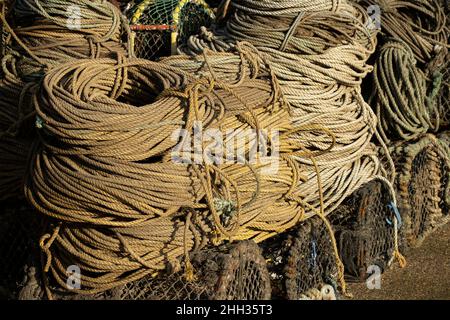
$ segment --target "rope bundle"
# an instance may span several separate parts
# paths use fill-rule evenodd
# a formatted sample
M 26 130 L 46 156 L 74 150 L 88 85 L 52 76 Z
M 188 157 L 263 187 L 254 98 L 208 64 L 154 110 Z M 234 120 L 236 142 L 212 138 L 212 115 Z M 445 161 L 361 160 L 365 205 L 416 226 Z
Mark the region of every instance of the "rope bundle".
M 344 172 L 360 183 L 375 173 L 374 169 L 386 172 L 379 164 L 370 141 L 376 130 L 376 116 L 367 103 L 363 99 L 360 92 L 361 81 L 373 68 L 365 63 L 375 49 L 376 39 L 376 31 L 368 28 L 368 16 L 361 7 L 351 5 L 345 1 L 329 1 L 299 2 L 283 0 L 277 1 L 229 1 L 223 6 L 228 14 L 228 18 L 223 27 L 218 27 L 211 32 L 203 28 L 201 34 L 190 39 L 187 46 L 179 49 L 187 54 L 201 53 L 205 47 L 220 51 L 229 51 L 240 41 L 248 41 L 260 50 L 270 65 L 270 71 L 278 78 L 281 89 L 291 107 L 291 116 L 295 126 L 301 128 L 325 127 L 332 133 L 331 137 L 322 131 L 309 130 L 296 133 L 296 138 L 303 141 L 307 150 L 318 155 L 314 159 L 320 170 L 332 174 L 323 180 L 331 185 L 324 185 L 325 189 L 334 190 L 334 185 L 347 181 Z M 314 180 L 316 176 L 313 162 L 309 157 L 299 156 L 295 158 L 309 172 L 308 177 Z M 355 190 L 355 184 L 349 183 L 349 189 L 340 188 L 337 196 L 330 196 L 338 204 Z M 319 152 L 325 150 L 334 142 L 333 147 L 327 152 Z M 351 171 L 356 168 L 365 168 L 360 171 Z M 313 201 L 312 205 L 317 208 L 318 202 Z M 336 206 L 329 204 L 330 210 Z M 307 195 L 309 190 L 301 193 Z M 390 160 L 391 172 L 393 166 Z M 369 165 L 370 160 L 375 162 Z
M 128 25 L 118 9 L 109 2 L 100 0 L 91 1 L 83 0 L 73 0 L 62 2 L 51 0 L 40 1 L 34 0 L 19 0 L 15 2 L 14 11 L 19 25 L 13 29 L 6 23 L 7 30 L 13 32 L 15 43 L 12 47 L 25 56 L 18 62 L 19 73 L 23 77 L 40 76 L 44 70 L 74 59 L 105 57 L 109 56 L 116 51 L 126 55 L 127 51 L 121 43 L 121 37 L 123 33 L 130 34 Z
M 382 47 L 376 62 L 373 76 L 374 80 L 375 88 L 370 100 L 376 111 L 379 121 L 379 127 L 381 135 L 386 142 L 397 139 L 408 140 L 416 138 L 430 130 L 437 131 L 439 127 L 439 112 L 435 100 L 431 100 L 427 95 L 427 84 L 425 75 L 416 65 L 416 61 L 412 51 L 403 42 L 391 40 Z
M 46 254 L 45 271 L 50 272 L 61 286 L 66 287 L 66 267 L 76 263 L 82 270 L 82 293 L 100 292 L 162 270 L 192 250 L 231 239 L 236 240 L 252 239 L 261 241 L 293 226 L 304 218 L 304 204 L 296 189 L 304 178 L 298 165 L 291 156 L 302 149 L 302 142 L 290 138 L 293 129 L 287 107 L 279 93 L 274 92 L 277 85 L 260 59 L 254 59 L 255 50 L 247 54 L 244 48 L 240 55 L 206 52 L 201 58 L 178 57 L 174 64 L 192 65 L 197 63 L 197 71 L 205 76 L 198 78 L 166 64 L 130 58 L 83 60 L 66 64 L 49 71 L 33 99 L 38 116 L 39 134 L 42 145 L 36 148 L 26 184 L 26 197 L 40 212 L 59 221 L 53 232 L 41 238 L 41 247 Z M 176 127 L 192 130 L 194 121 L 201 121 L 205 129 L 216 129 L 223 134 L 230 129 L 240 130 L 255 129 L 280 130 L 280 157 L 276 159 L 257 158 L 255 163 L 245 162 L 214 164 L 179 164 L 172 161 L 171 152 L 177 140 L 171 141 L 166 133 Z M 233 148 L 244 147 L 246 159 L 250 149 L 259 142 L 256 136 L 246 141 L 239 141 Z M 277 173 L 273 175 L 262 172 L 272 161 L 278 165 Z M 236 62 L 235 66 L 221 72 L 223 59 Z M 186 260 L 186 273 L 190 275 L 190 262 Z
M 0 144 L 4 143 L 3 150 L 15 150 L 9 155 L 4 155 L 1 161 L 20 156 L 16 153 L 21 151 L 20 159 L 27 159 L 29 152 L 23 146 L 30 146 L 34 137 L 35 112 L 31 99 L 31 94 L 44 71 L 67 61 L 92 57 L 114 55 L 118 52 L 126 55 L 126 50 L 121 42 L 121 34 L 127 30 L 127 24 L 122 20 L 120 12 L 108 2 L 102 1 L 88 1 L 82 0 L 61 2 L 52 0 L 40 1 L 31 0 L 27 1 L 15 1 L 14 6 L 8 6 L 8 12 L 3 2 L 0 17 L 4 28 L 8 35 L 8 47 L 2 60 L 2 68 L 0 84 L 0 91 L 2 98 L 0 105 Z M 0 188 L 11 191 L 4 197 L 21 197 L 23 193 L 17 186 L 10 188 L 11 180 L 0 178 Z M 75 12 L 74 23 L 80 23 L 72 28 L 68 19 L 70 7 L 79 9 L 79 12 Z M 14 12 L 19 26 L 12 28 L 7 20 L 10 12 Z M 24 172 L 27 163 L 23 161 L 16 161 L 18 168 L 14 172 Z M 23 181 L 23 175 L 16 177 L 16 181 Z M 16 140 L 18 145 L 13 147 Z M 10 162 L 3 164 L 10 166 Z

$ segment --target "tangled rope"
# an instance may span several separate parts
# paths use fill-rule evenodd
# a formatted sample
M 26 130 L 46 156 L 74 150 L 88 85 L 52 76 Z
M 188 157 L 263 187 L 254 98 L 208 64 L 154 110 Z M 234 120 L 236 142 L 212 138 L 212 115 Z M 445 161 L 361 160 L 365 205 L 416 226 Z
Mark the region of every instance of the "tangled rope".
M 22 77 L 33 77 L 41 75 L 43 71 L 59 64 L 75 59 L 106 57 L 115 52 L 125 54 L 132 51 L 129 43 L 128 51 L 121 43 L 121 35 L 125 33 L 130 35 L 129 26 L 117 8 L 109 2 L 100 0 L 93 1 L 79 0 L 74 0 L 62 2 L 51 0 L 40 1 L 34 0 L 17 0 L 14 9 L 16 20 L 20 25 L 12 29 L 4 17 L 1 18 L 7 30 L 12 34 L 15 41 L 13 48 L 25 55 L 18 64 L 18 68 Z
M 410 48 L 416 60 L 420 63 L 420 67 L 424 67 L 435 59 L 441 60 L 441 63 L 447 51 L 450 47 L 448 43 L 449 29 L 446 23 L 446 17 L 443 6 L 439 4 L 438 0 L 415 0 L 409 1 L 387 0 L 364 0 L 363 3 L 369 5 L 379 5 L 381 10 L 382 18 L 382 22 L 381 26 L 383 33 L 389 36 L 402 41 Z

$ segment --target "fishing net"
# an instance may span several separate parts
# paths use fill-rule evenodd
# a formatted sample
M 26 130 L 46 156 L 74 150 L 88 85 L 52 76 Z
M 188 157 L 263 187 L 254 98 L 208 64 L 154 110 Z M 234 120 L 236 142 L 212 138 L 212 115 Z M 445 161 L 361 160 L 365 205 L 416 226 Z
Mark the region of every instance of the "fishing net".
M 394 210 L 393 197 L 391 192 L 384 181 L 378 180 L 373 180 L 360 188 L 344 201 L 338 209 L 334 211 L 330 218 L 335 230 L 335 235 L 338 245 L 340 255 L 345 267 L 347 279 L 351 281 L 362 281 L 366 280 L 368 267 L 372 265 L 377 265 L 383 269 L 387 266 L 393 255 L 394 245 L 394 235 L 395 231 L 393 227 Z
M 199 32 L 202 26 L 209 26 L 214 18 L 214 13 L 203 0 L 144 0 L 135 5 L 129 12 L 131 28 L 135 33 L 134 38 L 134 43 L 135 53 L 137 57 L 149 59 L 154 59 L 176 53 L 178 45 L 184 44 L 190 36 Z
M 260 245 L 263 251 L 263 255 L 266 260 L 271 282 L 272 292 L 272 299 L 284 299 L 286 296 L 284 267 L 286 264 L 288 253 L 292 245 L 292 242 L 294 238 L 287 233 L 282 233 L 263 242 Z
M 318 217 L 314 217 L 301 224 L 299 228 L 285 238 L 278 250 L 267 249 L 273 256 L 271 264 L 271 276 L 279 290 L 279 295 L 283 290 L 284 298 L 292 300 L 314 297 L 318 299 L 320 295 L 314 294 L 314 292 L 320 292 L 326 286 L 331 286 L 336 293 L 336 281 L 338 274 L 336 261 L 329 232 L 322 220 Z M 279 269 L 278 273 L 274 270 Z
M 0 255 L 2 258 L 0 265 L 0 298 L 15 298 L 17 294 L 18 284 L 22 279 L 24 267 L 30 258 L 37 242 L 37 234 L 42 227 L 35 217 L 33 211 L 25 205 L 11 202 L 2 202 L 0 205 Z
M 428 234 L 437 227 L 442 224 L 443 218 L 442 211 L 440 206 L 442 193 L 441 188 L 441 180 L 444 174 L 448 174 L 443 163 L 448 163 L 448 159 L 434 136 L 429 134 L 415 142 L 400 144 L 394 148 L 394 153 L 398 170 L 397 184 L 399 201 L 399 208 L 404 220 L 404 237 L 408 246 L 412 247 L 419 246 Z
M 53 298 L 61 300 L 186 300 L 265 300 L 270 299 L 271 295 L 270 281 L 265 261 L 261 254 L 258 246 L 253 241 L 245 241 L 232 245 L 223 245 L 219 247 L 206 249 L 192 255 L 191 261 L 194 267 L 195 274 L 194 281 L 186 280 L 185 273 L 180 271 L 170 274 L 160 275 L 156 277 L 148 276 L 137 281 L 94 295 L 76 295 L 56 289 L 52 290 Z M 45 297 L 42 287 L 41 277 L 38 266 L 34 265 L 28 268 L 26 278 L 26 284 L 21 292 L 20 299 L 41 299 Z

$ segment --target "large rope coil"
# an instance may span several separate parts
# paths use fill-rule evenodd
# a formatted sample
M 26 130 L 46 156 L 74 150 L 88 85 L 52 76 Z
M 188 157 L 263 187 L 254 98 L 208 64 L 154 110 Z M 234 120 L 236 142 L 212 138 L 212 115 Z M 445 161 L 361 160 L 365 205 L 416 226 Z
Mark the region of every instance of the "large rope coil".
M 386 142 L 394 140 L 410 140 L 418 137 L 422 134 L 431 131 L 436 132 L 439 128 L 439 113 L 436 98 L 428 95 L 427 83 L 425 74 L 416 66 L 416 61 L 412 52 L 407 45 L 400 41 L 393 40 L 383 45 L 380 51 L 379 56 L 375 64 L 373 76 L 375 88 L 369 102 L 374 106 L 379 122 L 379 127 L 381 135 Z
M 60 286 L 65 287 L 66 268 L 75 262 L 83 269 L 83 293 L 100 292 L 162 270 L 190 251 L 228 239 L 238 240 L 253 239 L 258 242 L 293 226 L 304 217 L 301 197 L 295 195 L 295 187 L 301 182 L 302 176 L 298 166 L 288 154 L 300 149 L 300 141 L 288 138 L 292 129 L 286 103 L 272 92 L 274 85 L 270 80 L 256 79 L 255 70 L 265 70 L 246 63 L 241 75 L 231 75 L 231 83 L 220 80 L 229 76 L 197 79 L 173 67 L 144 60 L 119 58 L 115 60 L 83 60 L 63 65 L 48 73 L 34 98 L 41 145 L 36 147 L 26 187 L 27 198 L 40 212 L 60 221 L 48 235 L 42 238 L 41 247 L 46 254 L 45 271 L 50 271 Z M 276 129 L 281 133 L 277 175 L 262 174 L 265 165 L 260 158 L 256 163 L 214 164 L 198 164 L 186 165 L 173 163 L 169 153 L 174 144 L 165 134 L 157 133 L 158 126 L 168 126 L 160 118 L 163 104 L 166 111 L 169 128 L 175 129 L 170 120 L 179 127 L 191 130 L 195 120 L 223 132 L 229 129 Z M 242 145 L 248 149 L 259 140 L 255 137 Z M 207 63 L 220 63 L 220 58 Z M 118 148 L 123 140 L 123 148 Z
M 63 3 L 52 0 L 39 1 L 35 0 L 20 0 L 15 3 L 14 10 L 17 26 L 11 27 L 2 15 L 2 19 L 7 29 L 13 36 L 12 48 L 24 56 L 18 62 L 18 69 L 21 76 L 31 80 L 52 67 L 74 59 L 106 57 L 117 51 L 123 54 L 132 53 L 131 43 L 122 44 L 121 38 L 123 33 L 130 35 L 129 27 L 125 19 L 117 8 L 107 1 L 97 0 L 93 1 L 79 0 L 67 1 Z

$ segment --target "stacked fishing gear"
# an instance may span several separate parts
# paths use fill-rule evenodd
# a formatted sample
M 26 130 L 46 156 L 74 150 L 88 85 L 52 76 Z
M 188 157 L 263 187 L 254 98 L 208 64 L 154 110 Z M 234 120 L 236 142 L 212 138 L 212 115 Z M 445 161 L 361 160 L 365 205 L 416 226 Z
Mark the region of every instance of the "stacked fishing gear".
M 372 179 L 383 171 L 376 156 L 376 149 L 369 143 L 376 130 L 376 118 L 370 107 L 363 100 L 360 91 L 361 80 L 371 71 L 371 67 L 365 63 L 375 48 L 375 39 L 376 31 L 367 27 L 368 16 L 361 8 L 353 6 L 346 2 L 323 1 L 308 4 L 289 1 L 226 1 L 222 15 L 227 17 L 223 25 L 215 28 L 213 32 L 203 29 L 201 34 L 190 39 L 187 45 L 179 50 L 188 54 L 199 53 L 206 47 L 219 51 L 226 51 L 240 41 L 248 41 L 259 49 L 270 64 L 272 73 L 279 79 L 280 87 L 291 107 L 291 116 L 295 125 L 298 129 L 297 138 L 304 142 L 304 148 L 315 157 L 313 162 L 307 156 L 297 157 L 297 161 L 310 170 L 307 181 L 301 190 L 306 196 L 306 200 L 316 211 L 320 206 L 320 201 L 316 193 L 309 192 L 314 188 L 317 177 L 314 169 L 314 163 L 319 167 L 324 193 L 324 207 L 327 213 L 332 212 L 342 200 L 364 183 Z M 336 189 L 336 183 L 341 184 Z
M 380 46 L 375 55 L 375 63 L 373 75 L 367 85 L 374 87 L 368 101 L 374 109 L 379 120 L 378 127 L 383 139 L 389 146 L 397 167 L 396 185 L 398 192 L 400 214 L 405 222 L 402 233 L 407 246 L 416 246 L 437 227 L 442 225 L 442 215 L 447 215 L 445 208 L 439 203 L 444 203 L 446 197 L 445 184 L 449 177 L 448 164 L 449 158 L 448 145 L 439 142 L 434 135 L 448 126 L 448 68 L 449 30 L 448 19 L 441 4 L 434 0 L 417 0 L 404 2 L 392 0 L 369 0 L 360 2 L 368 6 L 376 6 L 382 16 Z
M 396 258 L 405 265 L 399 250 L 403 237 L 409 244 L 418 242 L 435 227 L 448 221 L 449 193 L 449 140 L 445 132 L 437 138 L 426 132 L 438 132 L 446 122 L 446 108 L 438 104 L 449 93 L 446 64 L 448 28 L 445 15 L 434 0 L 382 1 L 315 0 L 310 2 L 286 0 L 225 0 L 214 14 L 203 0 L 133 1 L 123 7 L 132 27 L 116 6 L 106 1 L 69 0 L 64 3 L 53 0 L 16 0 L 14 7 L 3 6 L 1 15 L 8 49 L 3 51 L 0 87 L 0 164 L 4 169 L 0 175 L 0 200 L 26 197 L 42 227 L 38 227 L 41 259 L 38 269 L 28 268 L 26 292 L 44 285 L 47 298 L 70 299 L 82 296 L 102 299 L 207 298 L 269 298 L 271 286 L 266 264 L 256 244 L 281 234 L 282 249 L 271 250 L 286 256 L 279 268 L 285 298 L 335 299 L 339 288 L 345 293 L 344 271 L 360 281 L 368 265 L 378 264 L 385 268 Z M 380 36 L 365 6 L 378 4 L 386 16 Z M 372 72 L 373 93 L 364 101 L 363 80 Z M 176 53 L 157 62 L 134 57 L 155 58 Z M 393 184 L 394 178 L 399 190 L 399 209 Z M 375 52 L 375 68 L 367 62 Z M 216 24 L 206 29 L 215 15 Z
M 54 1 L 2 1 L 0 14 L 3 36 L 0 88 L 1 101 L 0 106 L 0 165 L 2 169 L 0 176 L 2 231 L 0 242 L 0 251 L 5 260 L 0 271 L 3 279 L 0 286 L 7 289 L 9 295 L 16 295 L 17 284 L 21 279 L 8 275 L 12 269 L 20 273 L 36 246 L 44 226 L 44 220 L 35 213 L 34 209 L 24 204 L 24 183 L 33 154 L 33 146 L 37 143 L 35 127 L 36 123 L 36 114 L 32 99 L 33 93 L 46 71 L 62 63 L 81 58 L 108 56 L 114 56 L 116 51 L 127 55 L 127 49 L 122 40 L 122 35 L 126 32 L 128 25 L 118 10 L 106 1 L 68 1 L 61 3 Z M 24 254 L 17 254 L 15 250 L 21 250 Z
M 371 264 L 382 255 L 386 263 L 391 262 L 393 256 L 404 262 L 400 253 L 397 226 L 384 225 L 385 218 L 393 221 L 400 218 L 393 213 L 396 209 L 396 197 L 392 185 L 395 169 L 384 142 L 376 130 L 377 122 L 376 115 L 364 100 L 360 88 L 362 81 L 373 69 L 366 63 L 375 50 L 377 30 L 364 8 L 342 1 L 320 1 L 309 3 L 286 1 L 224 1 L 217 17 L 224 19 L 210 31 L 203 27 L 201 34 L 190 38 L 187 44 L 179 49 L 182 53 L 191 54 L 200 53 L 206 48 L 221 52 L 228 51 L 241 41 L 250 42 L 262 52 L 265 60 L 270 64 L 270 71 L 279 79 L 280 87 L 292 109 L 290 114 L 297 131 L 296 138 L 304 143 L 303 148 L 306 152 L 295 159 L 307 173 L 305 183 L 298 186 L 299 193 L 305 195 L 307 215 L 312 216 L 320 210 L 326 215 L 332 214 L 344 200 L 352 197 L 372 181 L 384 190 L 386 203 L 376 203 L 372 214 L 381 208 L 380 218 L 375 214 L 366 221 L 381 219 L 383 230 L 379 241 L 385 242 L 386 246 L 376 246 L 359 266 Z M 310 282 L 306 273 L 298 272 L 294 277 L 282 271 L 276 278 L 283 278 L 285 290 L 289 291 L 291 297 L 300 296 L 336 282 L 341 276 L 340 272 L 335 273 L 329 268 L 317 267 L 316 281 Z M 311 235 L 302 240 L 303 251 L 290 253 L 299 266 L 309 263 L 305 260 L 316 240 Z M 323 239 L 324 245 L 316 260 L 331 261 L 336 257 L 334 239 Z M 366 241 L 350 242 L 356 250 L 365 250 Z M 384 149 L 384 162 L 379 162 L 380 149 Z M 381 189 L 377 189 L 373 198 L 382 197 Z M 371 142 L 373 136 L 381 148 L 374 147 Z M 346 250 L 337 242 L 341 256 Z M 315 191 L 317 178 L 319 182 L 319 195 Z M 352 212 L 348 213 L 348 219 L 353 219 Z

